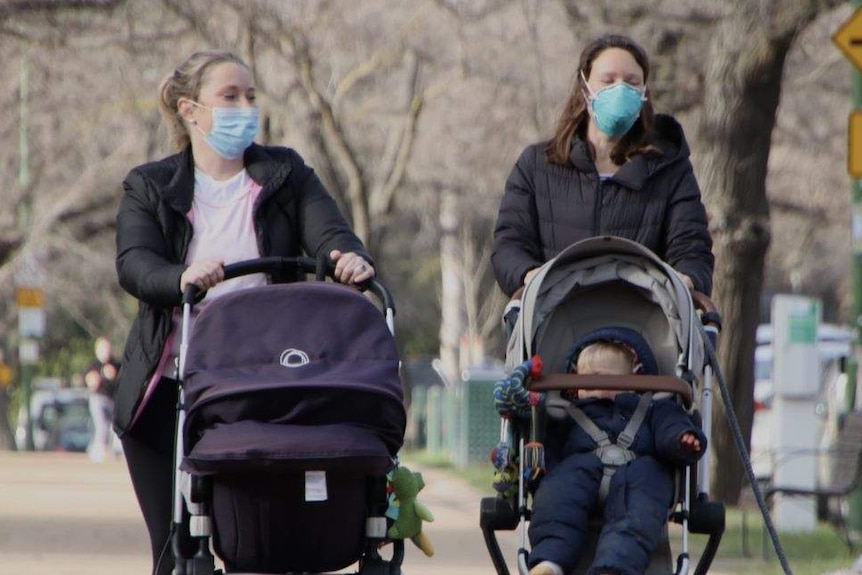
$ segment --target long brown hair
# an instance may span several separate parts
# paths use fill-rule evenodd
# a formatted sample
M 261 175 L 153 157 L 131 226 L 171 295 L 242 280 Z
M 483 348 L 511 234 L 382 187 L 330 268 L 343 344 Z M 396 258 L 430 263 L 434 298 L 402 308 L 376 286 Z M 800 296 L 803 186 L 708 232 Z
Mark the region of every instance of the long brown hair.
M 190 138 L 186 126 L 178 111 L 178 101 L 182 98 L 197 100 L 207 71 L 213 66 L 223 63 L 232 63 L 248 68 L 244 61 L 237 55 L 230 51 L 218 50 L 208 50 L 194 53 L 184 61 L 169 75 L 161 83 L 159 104 L 161 113 L 167 124 L 170 139 L 175 149 L 180 150 L 189 144 Z
M 558 121 L 554 136 L 545 150 L 546 158 L 551 164 L 570 165 L 569 155 L 573 139 L 576 135 L 585 139 L 589 116 L 588 103 L 584 93 L 587 88 L 582 78 L 589 79 L 593 62 L 607 48 L 620 48 L 630 53 L 643 71 L 645 86 L 649 75 L 649 62 L 645 51 L 632 39 L 622 35 L 608 34 L 596 38 L 585 47 L 581 54 L 573 88 Z M 643 104 L 639 117 L 633 126 L 619 141 L 612 151 L 611 158 L 615 164 L 621 165 L 634 154 L 656 150 L 646 142 L 653 125 L 654 115 L 647 86 L 647 99 Z

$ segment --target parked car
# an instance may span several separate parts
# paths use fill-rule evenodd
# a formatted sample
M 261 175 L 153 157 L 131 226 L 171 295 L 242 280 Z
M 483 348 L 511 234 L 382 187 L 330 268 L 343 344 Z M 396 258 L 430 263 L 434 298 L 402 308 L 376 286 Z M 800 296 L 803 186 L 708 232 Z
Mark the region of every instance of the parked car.
M 87 388 L 62 388 L 51 380 L 35 385 L 31 398 L 29 411 L 22 405 L 19 412 L 15 436 L 17 450 L 26 449 L 26 432 L 28 419 L 32 420 L 33 445 L 36 451 L 61 451 L 82 452 L 86 451 L 92 432 L 89 411 Z
M 751 459 L 755 474 L 759 477 L 769 477 L 772 473 L 772 462 L 771 451 L 774 445 L 772 404 L 774 396 L 773 380 L 772 325 L 762 323 L 757 330 L 755 356 L 754 411 L 751 439 Z M 818 348 L 821 364 L 821 379 L 818 386 L 817 400 L 814 407 L 824 418 L 829 410 L 833 409 L 843 401 L 846 361 L 850 357 L 854 335 L 852 330 L 848 327 L 832 324 L 821 324 L 818 331 Z

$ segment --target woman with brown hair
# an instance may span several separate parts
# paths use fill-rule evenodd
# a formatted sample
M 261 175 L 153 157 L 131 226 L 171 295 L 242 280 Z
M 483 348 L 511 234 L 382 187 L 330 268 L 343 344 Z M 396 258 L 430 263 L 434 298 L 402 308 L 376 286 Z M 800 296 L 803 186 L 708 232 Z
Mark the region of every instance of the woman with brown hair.
M 588 44 L 581 54 L 575 82 L 552 139 L 526 147 L 507 180 L 495 228 L 492 263 L 499 286 L 510 296 L 530 279 L 533 271 L 572 243 L 593 236 L 612 235 L 630 239 L 648 247 L 677 270 L 689 287 L 709 295 L 712 285 L 713 257 L 705 210 L 689 157 L 689 149 L 680 124 L 669 116 L 653 113 L 648 85 L 649 61 L 642 47 L 623 35 L 605 35 Z

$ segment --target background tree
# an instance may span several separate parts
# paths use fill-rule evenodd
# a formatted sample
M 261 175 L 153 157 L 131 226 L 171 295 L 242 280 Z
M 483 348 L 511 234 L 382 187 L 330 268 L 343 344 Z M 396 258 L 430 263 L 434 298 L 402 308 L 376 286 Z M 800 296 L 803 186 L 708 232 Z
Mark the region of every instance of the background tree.
M 716 263 L 715 298 L 730 329 L 725 332 L 719 358 L 733 401 L 733 409 L 739 416 L 745 435 L 749 437 L 753 410 L 754 352 L 756 327 L 760 316 L 760 295 L 763 287 L 764 265 L 771 234 L 771 226 L 766 188 L 768 162 L 787 57 L 800 33 L 815 19 L 819 12 L 836 5 L 838 1 L 800 2 L 788 1 L 739 2 L 714 26 L 707 62 L 700 139 L 710 143 L 702 156 L 700 173 L 710 211 Z M 720 500 L 736 502 L 742 485 L 743 472 L 725 418 L 718 417 L 714 429 L 712 466 L 722 473 L 714 473 L 713 494 Z
M 0 322 L 11 360 L 16 347 L 13 281 L 17 264 L 35 250 L 46 255 L 49 335 L 44 344 L 45 370 L 73 370 L 63 352 L 102 332 L 120 344 L 136 307 L 115 283 L 113 236 L 120 182 L 130 167 L 170 153 L 157 108 L 157 84 L 182 57 L 198 49 L 217 47 L 238 50 L 254 69 L 263 115 L 262 141 L 295 147 L 316 169 L 373 250 L 382 275 L 398 296 L 398 340 L 405 357 L 439 354 L 442 309 L 453 310 L 456 304 L 443 302 L 440 209 L 443 190 L 456 190 L 461 204 L 451 265 L 463 296 L 457 306 L 458 333 L 499 338 L 488 343 L 486 357 L 502 356 L 497 317 L 502 299 L 486 264 L 491 232 L 506 176 L 525 145 L 548 137 L 575 78 L 574 61 L 587 40 L 604 31 L 623 31 L 644 44 L 654 64 L 650 83 L 656 109 L 675 114 L 686 127 L 715 235 L 718 260 L 715 297 L 726 317 L 722 359 L 745 431 L 749 432 L 754 326 L 765 317 L 760 294 L 791 290 L 823 297 L 827 319 L 839 320 L 847 315 L 848 199 L 844 160 L 848 85 L 847 66 L 829 39 L 850 8 L 835 1 L 703 3 L 698 0 L 672 0 L 588 3 L 565 0 L 390 1 L 266 0 L 99 0 L 69 2 L 0 0 L 0 58 L 7 66 L 0 101 L 6 111 L 19 111 L 22 76 L 30 83 L 26 123 L 15 113 L 0 114 Z M 714 492 L 732 501 L 740 474 L 722 474 Z M 720 426 L 715 441 L 723 468 L 737 461 Z M 22 125 L 26 134 L 30 181 L 20 186 Z

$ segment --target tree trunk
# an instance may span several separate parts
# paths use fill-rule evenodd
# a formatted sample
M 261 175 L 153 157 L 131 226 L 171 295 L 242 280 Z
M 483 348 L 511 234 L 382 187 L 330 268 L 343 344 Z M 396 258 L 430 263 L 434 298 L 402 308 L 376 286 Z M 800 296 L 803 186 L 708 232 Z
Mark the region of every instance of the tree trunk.
M 440 218 L 441 321 L 440 328 L 440 357 L 442 370 L 446 376 L 449 384 L 456 384 L 460 379 L 460 340 L 463 330 L 463 319 L 462 302 L 464 295 L 461 273 L 461 259 L 459 253 L 459 231 L 460 225 L 458 192 L 445 188 L 441 193 Z
M 15 450 L 14 436 L 9 419 L 9 414 L 10 405 L 8 392 L 8 388 L 0 381 L 0 451 Z
M 770 144 L 780 93 L 783 66 L 794 34 L 777 35 L 766 27 L 770 24 L 749 11 L 740 10 L 734 16 L 723 19 L 715 31 L 709 55 L 700 139 L 705 144 L 703 156 L 699 162 L 701 183 L 710 214 L 716 261 L 714 297 L 728 329 L 721 336 L 719 359 L 732 401 L 732 406 L 740 422 L 745 444 L 749 444 L 753 413 L 754 354 L 756 327 L 758 323 L 765 256 L 770 242 L 769 210 L 765 184 Z M 731 432 L 723 403 L 719 397 L 714 406 L 710 491 L 714 498 L 732 504 L 737 502 L 743 483 L 744 472 Z

